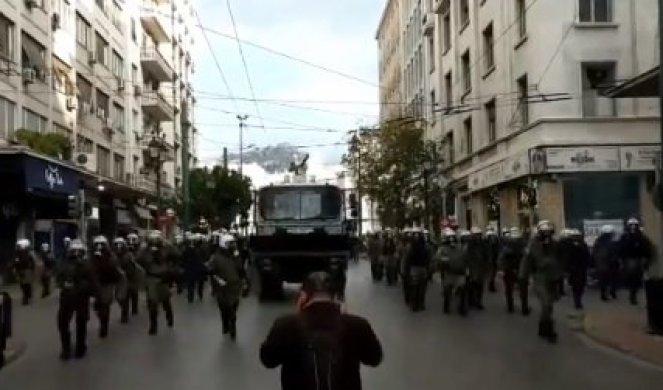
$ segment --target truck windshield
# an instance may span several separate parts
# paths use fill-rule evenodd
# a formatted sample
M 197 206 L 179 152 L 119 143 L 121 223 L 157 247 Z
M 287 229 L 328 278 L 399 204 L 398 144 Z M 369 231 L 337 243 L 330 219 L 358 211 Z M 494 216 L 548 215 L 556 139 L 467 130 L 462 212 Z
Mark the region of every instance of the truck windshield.
M 334 187 L 330 187 L 294 187 L 266 188 L 261 191 L 259 197 L 260 211 L 261 215 L 264 220 L 302 220 L 325 219 L 337 219 L 341 213 L 342 195 L 339 189 Z

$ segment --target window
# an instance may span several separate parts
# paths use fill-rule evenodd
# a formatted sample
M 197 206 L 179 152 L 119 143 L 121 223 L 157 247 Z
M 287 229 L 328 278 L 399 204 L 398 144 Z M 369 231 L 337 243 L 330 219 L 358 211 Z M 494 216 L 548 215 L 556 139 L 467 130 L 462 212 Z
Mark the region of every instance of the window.
M 454 134 L 453 130 L 450 130 L 445 137 L 443 141 L 444 147 L 444 153 L 443 158 L 447 161 L 444 161 L 448 164 L 453 164 L 455 160 L 455 151 L 454 138 Z
M 55 56 L 52 57 L 53 71 L 53 89 L 59 93 L 63 93 L 68 96 L 73 96 L 75 90 L 74 85 L 70 76 L 71 70 L 72 68 Z
M 47 132 L 47 118 L 42 116 L 24 107 L 23 112 L 23 128 L 27 130 L 41 132 Z
M 97 115 L 101 118 L 108 118 L 110 114 L 109 109 L 109 96 L 102 92 L 101 90 L 97 89 L 96 92 L 96 105 L 98 110 Z
M 14 51 L 14 26 L 13 22 L 4 16 L 5 15 L 0 14 L 0 58 L 3 58 L 11 60 L 13 59 Z
M 471 80 L 471 75 L 470 54 L 469 49 L 462 55 L 461 60 L 462 76 L 463 80 L 464 92 L 466 93 L 470 91 L 472 87 Z
M 494 43 L 493 26 L 492 22 L 483 30 L 483 45 L 484 43 L 483 51 L 485 70 L 487 72 L 491 70 L 495 66 L 494 57 Z
M 108 56 L 109 49 L 109 44 L 97 31 L 96 36 L 96 43 L 95 48 L 98 62 L 108 68 L 109 66 L 109 54 Z
M 123 181 L 124 179 L 125 165 L 125 161 L 124 157 L 118 154 L 114 154 L 114 165 L 113 169 L 114 177 L 116 180 Z
M 139 115 L 138 111 L 136 111 L 134 110 L 132 114 L 133 119 L 132 124 L 133 127 L 132 130 L 137 133 L 140 133 L 140 127 Z
M 96 3 L 99 8 L 102 12 L 107 13 L 106 5 L 105 4 L 105 0 L 95 0 Z
M 469 154 L 473 153 L 473 139 L 472 118 L 470 117 L 463 121 L 464 134 L 464 138 L 465 154 Z
M 94 148 L 94 144 L 92 141 L 81 135 L 77 136 L 76 148 L 79 153 L 86 153 L 90 154 L 93 153 Z
M 494 99 L 485 104 L 486 117 L 487 121 L 488 143 L 493 143 L 496 139 L 496 104 Z
M 612 22 L 612 0 L 579 0 L 579 18 L 580 22 Z
M 449 109 L 452 105 L 453 107 L 453 91 L 452 78 L 452 74 L 453 73 L 449 72 L 445 75 L 444 82 L 445 86 L 446 102 L 447 109 Z
M 15 104 L 11 101 L 0 97 L 0 138 L 8 139 L 12 138 L 15 127 Z
M 605 63 L 582 63 L 582 87 L 583 117 L 616 116 L 616 103 L 614 99 L 601 96 L 600 92 L 611 85 L 615 79 L 615 72 L 616 64 L 612 62 Z
M 428 49 L 429 67 L 429 71 L 430 73 L 434 72 L 436 64 L 435 56 L 435 52 L 434 37 L 429 35 L 428 40 Z
M 89 23 L 78 13 L 76 13 L 76 39 L 78 43 L 85 48 L 89 49 L 91 45 L 91 27 Z
M 78 93 L 78 99 L 80 103 L 92 104 L 92 84 L 82 76 L 79 74 L 77 74 L 76 82 Z M 79 112 L 83 111 L 83 107 L 79 107 Z
M 430 109 L 429 113 L 431 121 L 435 121 L 436 107 L 437 104 L 436 99 L 436 95 L 435 90 L 431 90 L 430 95 Z
M 132 18 L 130 19 L 131 37 L 132 41 L 137 44 L 137 37 L 136 26 L 136 22 L 134 18 Z
M 460 0 L 459 14 L 460 26 L 461 31 L 469 24 L 470 20 L 469 0 Z
M 451 48 L 451 21 L 450 14 L 448 11 L 443 17 L 443 47 L 444 53 L 448 52 Z
M 123 58 L 120 56 L 121 55 L 114 50 L 112 52 L 112 61 L 111 68 L 112 72 L 116 77 L 120 78 L 124 78 L 124 65 Z
M 131 77 L 131 81 L 132 85 L 140 85 L 140 83 L 138 81 L 138 69 L 136 65 L 134 64 L 132 64 Z
M 528 89 L 528 79 L 526 74 L 517 80 L 518 102 L 518 106 L 522 127 L 526 127 L 529 122 L 529 112 Z
M 526 0 L 516 0 L 516 15 L 518 19 L 518 27 L 519 37 L 525 37 L 527 33 L 527 26 L 526 13 L 527 11 Z
M 124 133 L 125 127 L 125 117 L 124 108 L 115 102 L 113 105 L 113 111 L 111 115 L 113 126 L 118 132 Z
M 107 149 L 97 144 L 97 172 L 101 175 L 110 177 L 110 153 L 109 149 Z
M 113 0 L 112 2 L 111 15 L 111 21 L 114 26 L 121 32 L 119 33 L 124 33 L 124 26 L 122 20 L 123 15 L 121 6 L 119 5 L 117 0 Z
M 41 80 L 45 75 L 46 66 L 45 57 L 46 51 L 44 47 L 26 33 L 22 33 L 22 50 L 21 65 L 24 70 L 30 68 L 42 73 Z

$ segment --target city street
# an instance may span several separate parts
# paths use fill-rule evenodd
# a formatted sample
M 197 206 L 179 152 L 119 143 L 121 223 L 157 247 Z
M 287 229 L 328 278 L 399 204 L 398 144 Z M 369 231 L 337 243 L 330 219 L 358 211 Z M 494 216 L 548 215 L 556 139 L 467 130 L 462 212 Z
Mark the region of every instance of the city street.
M 415 314 L 408 312 L 402 302 L 400 290 L 371 282 L 367 263 L 363 262 L 350 269 L 348 292 L 350 311 L 368 316 L 383 344 L 386 358 L 380 368 L 363 370 L 364 389 L 403 389 L 576 389 L 659 389 L 663 380 L 663 372 L 596 346 L 578 336 L 560 323 L 560 343 L 553 347 L 536 338 L 536 317 L 509 316 L 504 311 L 500 295 L 490 295 L 485 313 L 473 313 L 469 318 L 445 317 L 442 313 L 438 287 L 430 289 L 427 312 Z M 254 297 L 244 301 L 240 309 L 238 341 L 222 339 L 218 312 L 207 295 L 205 302 L 189 305 L 179 296 L 176 300 L 176 322 L 173 330 L 163 328 L 157 337 L 148 337 L 145 310 L 127 326 L 120 326 L 116 306 L 109 340 L 101 341 L 96 334 L 97 318 L 90 321 L 89 356 L 81 361 L 62 362 L 58 359 L 59 347 L 55 324 L 56 297 L 41 301 L 28 308 L 18 307 L 14 336 L 28 342 L 27 353 L 0 373 L 0 388 L 4 390 L 58 389 L 124 389 L 174 389 L 279 389 L 279 372 L 263 369 L 258 359 L 258 349 L 273 319 L 292 308 L 291 303 L 258 304 Z

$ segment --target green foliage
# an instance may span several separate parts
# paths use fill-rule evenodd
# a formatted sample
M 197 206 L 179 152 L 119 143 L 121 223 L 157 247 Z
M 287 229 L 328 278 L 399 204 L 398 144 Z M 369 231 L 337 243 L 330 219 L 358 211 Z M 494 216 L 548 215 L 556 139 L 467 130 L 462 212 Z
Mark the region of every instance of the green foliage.
M 211 169 L 205 168 L 193 169 L 190 174 L 191 213 L 195 220 L 203 217 L 212 223 L 213 227 L 229 227 L 238 215 L 245 215 L 250 207 L 252 198 L 250 189 L 251 181 L 247 176 L 242 177 L 237 171 L 226 169 L 220 166 L 216 166 Z
M 44 155 L 65 160 L 69 160 L 71 158 L 72 150 L 72 143 L 67 137 L 61 134 L 52 132 L 45 133 L 24 129 L 20 129 L 15 132 L 15 137 L 17 142 L 30 148 L 36 152 Z

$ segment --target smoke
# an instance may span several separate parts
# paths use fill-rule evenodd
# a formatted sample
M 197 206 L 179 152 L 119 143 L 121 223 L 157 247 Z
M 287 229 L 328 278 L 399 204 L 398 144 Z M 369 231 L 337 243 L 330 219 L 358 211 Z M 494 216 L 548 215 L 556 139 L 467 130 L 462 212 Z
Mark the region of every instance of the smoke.
M 328 182 L 336 185 L 337 175 L 345 170 L 343 166 L 339 164 L 326 164 L 320 159 L 315 159 L 313 157 L 309 160 L 307 176 L 314 176 L 317 183 L 323 183 Z M 277 184 L 282 183 L 287 172 L 269 173 L 257 163 L 249 163 L 243 165 L 243 174 L 251 178 L 253 187 L 258 188 L 272 184 Z M 232 169 L 238 169 L 237 164 L 230 163 L 229 166 Z

